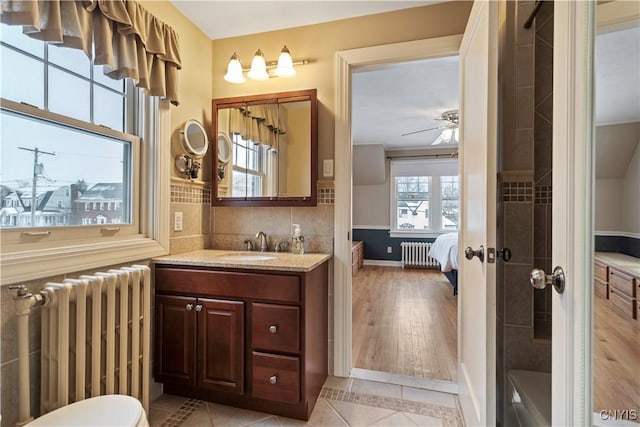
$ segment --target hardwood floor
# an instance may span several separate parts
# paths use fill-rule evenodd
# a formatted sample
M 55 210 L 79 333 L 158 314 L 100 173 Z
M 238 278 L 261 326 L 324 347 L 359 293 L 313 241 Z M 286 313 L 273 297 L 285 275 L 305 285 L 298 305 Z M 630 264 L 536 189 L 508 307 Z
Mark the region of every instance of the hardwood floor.
M 364 266 L 353 279 L 353 367 L 432 379 L 457 381 L 457 298 L 452 295 L 452 288 L 444 274 L 436 270 L 416 269 L 403 269 L 395 267 Z
M 640 322 L 620 314 L 603 298 L 596 295 L 595 300 L 594 333 L 594 348 L 593 352 L 594 372 L 594 406 L 593 411 L 597 413 L 601 410 L 616 410 L 633 409 L 638 410 L 640 406 Z

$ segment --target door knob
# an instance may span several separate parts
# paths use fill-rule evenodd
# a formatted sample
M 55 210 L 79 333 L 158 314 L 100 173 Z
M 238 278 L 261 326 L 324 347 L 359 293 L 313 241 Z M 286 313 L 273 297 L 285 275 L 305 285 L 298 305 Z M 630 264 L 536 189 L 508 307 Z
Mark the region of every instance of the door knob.
M 510 261 L 512 254 L 509 248 L 504 248 L 500 250 L 497 250 L 496 253 L 497 257 L 502 257 L 502 259 L 506 262 Z
M 192 311 L 193 309 L 193 304 L 187 304 L 186 306 L 186 310 L 188 311 Z
M 469 246 L 465 248 L 465 256 L 468 260 L 472 260 L 475 255 L 481 261 L 479 262 L 484 262 L 484 249 L 483 245 L 480 245 L 479 249 L 475 250 L 474 250 Z
M 539 269 L 535 269 L 531 271 L 530 276 L 530 282 L 532 286 L 538 289 L 544 289 L 548 285 L 553 285 L 556 291 L 561 294 L 564 292 L 565 284 L 565 275 L 564 271 L 560 266 L 556 266 L 553 271 L 552 275 L 547 275 L 543 270 Z
M 269 379 L 270 384 L 274 385 L 276 384 L 278 379 L 276 375 L 272 375 Z

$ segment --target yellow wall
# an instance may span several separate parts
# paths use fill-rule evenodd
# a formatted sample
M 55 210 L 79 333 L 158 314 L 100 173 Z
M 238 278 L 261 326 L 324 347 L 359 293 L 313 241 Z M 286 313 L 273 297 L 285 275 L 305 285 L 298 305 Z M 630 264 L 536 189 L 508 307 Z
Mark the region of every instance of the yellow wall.
M 472 2 L 454 1 L 397 11 L 251 35 L 217 40 L 212 41 L 213 58 L 212 85 L 212 98 L 219 98 L 252 94 L 317 88 L 319 107 L 319 154 L 318 165 L 321 172 L 322 160 L 334 158 L 334 127 L 335 81 L 334 62 L 335 52 L 343 50 L 444 36 L 463 33 L 466 25 Z M 290 79 L 277 78 L 266 81 L 253 81 L 248 78 L 246 83 L 240 85 L 228 83 L 223 79 L 230 56 L 236 51 L 247 68 L 255 51 L 259 48 L 264 52 L 267 61 L 277 60 L 281 47 L 286 44 L 291 51 L 294 59 L 312 59 L 312 64 L 297 67 L 297 76 Z
M 211 40 L 196 26 L 168 1 L 141 1 L 141 5 L 158 18 L 173 28 L 179 34 L 182 68 L 179 72 L 179 96 L 180 106 L 171 106 L 172 152 L 172 158 L 179 154 L 184 154 L 181 145 L 179 131 L 187 120 L 194 119 L 200 121 L 208 132 L 209 140 L 212 141 L 211 131 L 212 67 L 212 53 L 210 48 Z M 203 170 L 200 175 L 201 179 L 210 180 L 211 173 L 210 168 L 212 149 L 203 161 Z M 178 176 L 177 170 L 173 169 L 172 176 Z

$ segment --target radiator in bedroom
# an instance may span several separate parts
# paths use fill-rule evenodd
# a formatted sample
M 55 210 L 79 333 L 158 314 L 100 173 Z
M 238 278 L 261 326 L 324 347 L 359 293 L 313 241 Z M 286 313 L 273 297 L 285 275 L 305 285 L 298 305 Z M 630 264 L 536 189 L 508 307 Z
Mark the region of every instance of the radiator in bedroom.
M 414 266 L 438 268 L 439 264 L 435 259 L 429 256 L 429 252 L 433 243 L 429 242 L 401 242 L 401 255 L 402 253 L 401 263 L 402 269 L 406 266 Z
M 151 299 L 150 270 L 148 266 L 134 265 L 129 267 L 81 276 L 77 279 L 67 279 L 59 283 L 47 283 L 43 292 L 47 293 L 49 301 L 43 306 L 42 319 L 41 384 L 41 412 L 45 413 L 73 402 L 100 395 L 117 393 L 130 395 L 140 400 L 145 409 L 149 410 L 150 352 L 150 307 Z

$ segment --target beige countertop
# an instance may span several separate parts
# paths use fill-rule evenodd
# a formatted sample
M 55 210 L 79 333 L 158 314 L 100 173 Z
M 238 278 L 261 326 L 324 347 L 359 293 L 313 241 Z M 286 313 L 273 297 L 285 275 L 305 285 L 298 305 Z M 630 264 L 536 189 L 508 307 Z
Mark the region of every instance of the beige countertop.
M 595 259 L 602 262 L 619 269 L 629 274 L 640 278 L 640 258 L 613 252 L 595 252 Z
M 192 265 L 196 266 L 230 268 L 283 271 L 306 272 L 313 270 L 317 266 L 330 259 L 333 255 L 324 253 L 316 253 L 294 254 L 287 252 L 276 253 L 272 252 L 261 252 L 255 251 L 251 252 L 227 250 L 207 249 L 185 253 L 170 255 L 154 258 L 153 262 L 157 264 L 184 265 Z

